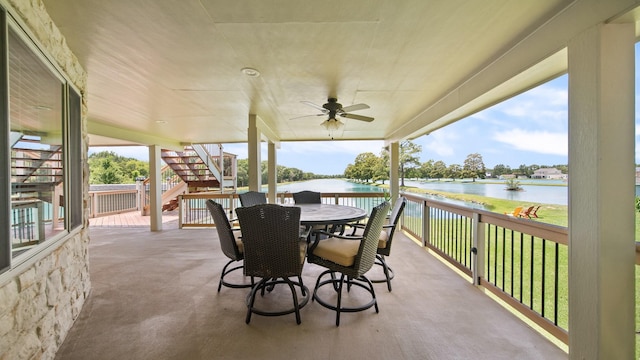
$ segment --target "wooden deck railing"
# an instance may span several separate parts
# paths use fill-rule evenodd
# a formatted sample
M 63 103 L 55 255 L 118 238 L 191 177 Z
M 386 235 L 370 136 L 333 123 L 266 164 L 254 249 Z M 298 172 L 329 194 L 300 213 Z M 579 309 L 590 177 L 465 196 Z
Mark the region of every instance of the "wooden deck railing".
M 93 191 L 89 191 L 90 211 L 90 218 L 92 218 L 131 211 L 140 210 L 140 201 L 142 194 L 140 188 L 139 189 L 121 190 Z
M 474 284 L 482 286 L 542 328 L 568 345 L 568 259 L 568 233 L 567 228 L 540 222 L 432 200 L 414 194 L 404 194 L 408 199 L 403 218 L 403 229 L 421 241 L 427 247 L 465 274 Z

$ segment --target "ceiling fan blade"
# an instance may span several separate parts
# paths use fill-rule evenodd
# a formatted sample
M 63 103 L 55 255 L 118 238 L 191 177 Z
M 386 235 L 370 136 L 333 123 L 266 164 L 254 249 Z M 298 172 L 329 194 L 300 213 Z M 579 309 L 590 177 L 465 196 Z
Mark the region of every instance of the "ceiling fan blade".
M 360 115 L 345 113 L 343 114 L 341 114 L 341 116 L 346 118 L 363 121 L 370 122 L 374 120 L 374 118 Z
M 320 111 L 324 114 L 325 114 L 329 111 L 327 109 L 323 108 L 323 107 L 313 103 L 309 101 L 300 101 L 303 103 L 316 109 Z
M 293 120 L 302 118 L 311 117 L 322 116 L 326 116 L 326 114 L 312 114 L 310 115 L 305 115 L 292 118 L 288 119 L 291 120 Z
M 356 104 L 348 106 L 342 108 L 342 111 L 347 112 L 355 111 L 360 110 L 368 109 L 370 108 L 367 104 L 361 103 L 360 104 Z

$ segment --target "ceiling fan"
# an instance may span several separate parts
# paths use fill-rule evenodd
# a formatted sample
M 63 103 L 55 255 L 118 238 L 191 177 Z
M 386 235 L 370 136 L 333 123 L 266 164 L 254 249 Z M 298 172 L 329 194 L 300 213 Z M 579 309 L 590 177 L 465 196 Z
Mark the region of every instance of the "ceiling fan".
M 328 130 L 336 130 L 343 124 L 336 118 L 339 117 L 369 122 L 374 121 L 373 117 L 364 116 L 350 113 L 350 112 L 371 108 L 366 104 L 361 103 L 344 107 L 339 103 L 337 102 L 337 98 L 328 97 L 328 102 L 321 106 L 315 104 L 309 101 L 303 101 L 301 102 L 320 111 L 321 113 L 313 115 L 307 115 L 294 118 L 295 119 L 312 116 L 329 116 L 321 125 L 325 127 Z

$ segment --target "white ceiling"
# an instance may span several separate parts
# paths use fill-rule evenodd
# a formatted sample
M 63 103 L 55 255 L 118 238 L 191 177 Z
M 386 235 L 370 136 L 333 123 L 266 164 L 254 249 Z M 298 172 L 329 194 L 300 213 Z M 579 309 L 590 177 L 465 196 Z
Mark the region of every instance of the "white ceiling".
M 325 116 L 289 119 L 319 113 L 301 100 L 323 105 L 329 96 L 336 96 L 344 106 L 364 102 L 371 107 L 354 113 L 375 118 L 371 123 L 348 119 L 335 139 L 383 139 L 388 141 L 419 136 L 566 71 L 565 43 L 579 32 L 605 20 L 613 19 L 639 4 L 632 0 L 428 0 L 345 0 L 311 1 L 289 0 L 44 0 L 45 6 L 88 74 L 89 127 L 92 145 L 207 143 L 246 142 L 249 113 L 257 115 L 273 141 L 328 140 L 328 134 L 320 125 Z M 245 67 L 256 68 L 262 75 L 251 79 L 240 71 Z

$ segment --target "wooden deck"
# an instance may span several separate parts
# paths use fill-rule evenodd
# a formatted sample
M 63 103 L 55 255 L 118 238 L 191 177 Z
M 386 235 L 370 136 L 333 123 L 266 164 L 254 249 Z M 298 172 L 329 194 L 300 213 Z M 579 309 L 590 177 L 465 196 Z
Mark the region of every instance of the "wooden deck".
M 89 225 L 92 227 L 143 227 L 150 228 L 150 216 L 142 216 L 139 211 L 131 211 L 133 212 L 120 213 L 107 216 L 92 218 L 89 219 Z M 162 217 L 163 227 L 176 228 L 178 227 L 178 211 L 164 212 Z

